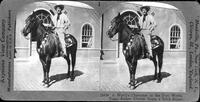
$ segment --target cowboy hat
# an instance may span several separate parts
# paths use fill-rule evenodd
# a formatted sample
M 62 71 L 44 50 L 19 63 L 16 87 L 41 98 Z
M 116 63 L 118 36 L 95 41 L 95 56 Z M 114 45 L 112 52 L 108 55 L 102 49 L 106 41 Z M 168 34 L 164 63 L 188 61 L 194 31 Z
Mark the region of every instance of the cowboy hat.
M 56 10 L 58 6 L 62 11 L 64 9 L 64 5 L 58 5 L 54 6 L 55 11 Z
M 142 9 L 146 9 L 148 13 L 149 9 L 150 11 L 150 6 L 143 6 L 139 9 L 142 11 Z

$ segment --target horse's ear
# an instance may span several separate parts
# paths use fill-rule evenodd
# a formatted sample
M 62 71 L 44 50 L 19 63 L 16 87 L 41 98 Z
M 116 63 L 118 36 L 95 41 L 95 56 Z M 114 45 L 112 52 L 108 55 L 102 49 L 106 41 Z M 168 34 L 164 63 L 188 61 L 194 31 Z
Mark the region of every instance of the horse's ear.
M 118 12 L 118 16 L 120 16 L 120 12 Z
M 32 14 L 35 15 L 35 11 L 33 11 Z
M 141 12 L 139 11 L 136 12 L 140 15 L 138 16 L 142 16 Z
M 54 13 L 50 8 L 49 12 L 50 11 L 52 15 L 56 15 Z

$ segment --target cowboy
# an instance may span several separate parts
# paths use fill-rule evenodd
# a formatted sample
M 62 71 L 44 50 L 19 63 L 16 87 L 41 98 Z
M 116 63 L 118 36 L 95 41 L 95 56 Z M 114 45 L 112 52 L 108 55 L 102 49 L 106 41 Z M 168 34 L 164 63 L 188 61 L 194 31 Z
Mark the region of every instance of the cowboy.
M 152 34 L 152 32 L 155 28 L 156 27 L 156 23 L 152 15 L 148 14 L 148 13 L 150 9 L 150 7 L 148 6 L 142 6 L 140 9 L 142 13 L 142 15 L 143 16 L 139 17 L 139 22 L 138 22 L 140 30 L 141 29 L 140 33 L 144 36 L 146 42 L 147 48 L 146 46 L 147 50 L 146 57 L 150 59 L 152 59 L 152 53 L 151 44 L 151 40 L 150 38 Z
M 68 28 L 69 28 L 70 24 L 70 22 L 67 16 L 67 15 L 62 12 L 64 8 L 64 5 L 58 5 L 54 6 L 54 8 L 56 11 L 58 13 L 53 16 L 52 17 L 53 26 L 55 27 L 55 32 L 58 34 L 61 44 L 62 45 L 58 44 L 60 45 L 62 49 L 59 49 L 63 52 L 61 53 L 66 53 L 65 49 L 65 45 L 64 36 L 66 34 L 68 33 L 66 33 Z

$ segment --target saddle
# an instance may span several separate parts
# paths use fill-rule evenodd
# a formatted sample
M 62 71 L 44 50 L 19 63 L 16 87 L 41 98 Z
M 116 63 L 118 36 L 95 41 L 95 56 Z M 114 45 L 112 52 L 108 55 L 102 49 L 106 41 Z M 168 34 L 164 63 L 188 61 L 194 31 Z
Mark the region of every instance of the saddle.
M 56 52 L 54 57 L 56 57 L 60 56 L 62 52 L 61 53 L 62 49 L 61 42 L 60 41 L 57 33 L 53 31 L 49 31 L 45 32 L 44 36 L 42 36 L 42 38 L 41 43 L 37 49 L 38 52 L 43 53 L 47 53 L 45 51 L 47 50 L 44 50 L 46 45 L 48 44 L 48 38 L 49 34 L 55 34 L 53 35 L 55 40 L 56 40 Z
M 139 37 L 140 35 L 139 40 L 139 45 L 141 49 L 141 56 L 140 54 L 139 59 L 147 58 L 148 49 L 147 46 L 146 42 L 143 35 L 142 35 L 138 33 L 136 33 Z M 127 49 L 131 49 L 135 44 L 134 39 L 134 35 L 132 35 L 131 34 L 130 39 L 127 46 L 129 48 Z M 133 51 L 129 50 L 129 53 L 133 53 L 131 52 Z
M 135 34 L 138 34 L 140 36 L 139 40 L 141 48 L 141 52 L 142 50 L 141 54 L 142 55 L 138 57 L 141 57 L 139 59 L 147 58 L 149 53 L 148 50 L 147 44 L 143 35 L 138 33 Z M 152 35 L 151 38 L 151 45 L 152 49 L 155 49 L 159 47 L 160 45 L 160 41 L 158 40 L 156 35 Z M 135 44 L 134 41 L 134 35 L 131 35 L 129 41 L 127 45 L 128 48 L 127 49 L 131 49 L 134 45 Z M 132 53 L 131 50 L 129 50 L 129 53 Z

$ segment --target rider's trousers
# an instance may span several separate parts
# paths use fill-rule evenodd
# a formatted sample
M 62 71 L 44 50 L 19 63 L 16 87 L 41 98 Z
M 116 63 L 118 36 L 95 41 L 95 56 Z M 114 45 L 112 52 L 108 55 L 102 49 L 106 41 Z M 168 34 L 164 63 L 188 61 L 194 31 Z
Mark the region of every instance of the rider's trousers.
M 152 34 L 150 30 L 144 29 L 142 30 L 141 31 L 141 32 L 143 35 L 145 39 L 147 46 L 149 54 L 152 56 L 151 42 L 150 39 L 151 41 L 150 37 L 151 35 Z
M 67 32 L 62 28 L 64 27 L 57 27 L 55 30 L 56 33 L 57 31 L 61 44 L 62 50 L 65 54 L 66 53 L 65 46 L 64 34 Z

